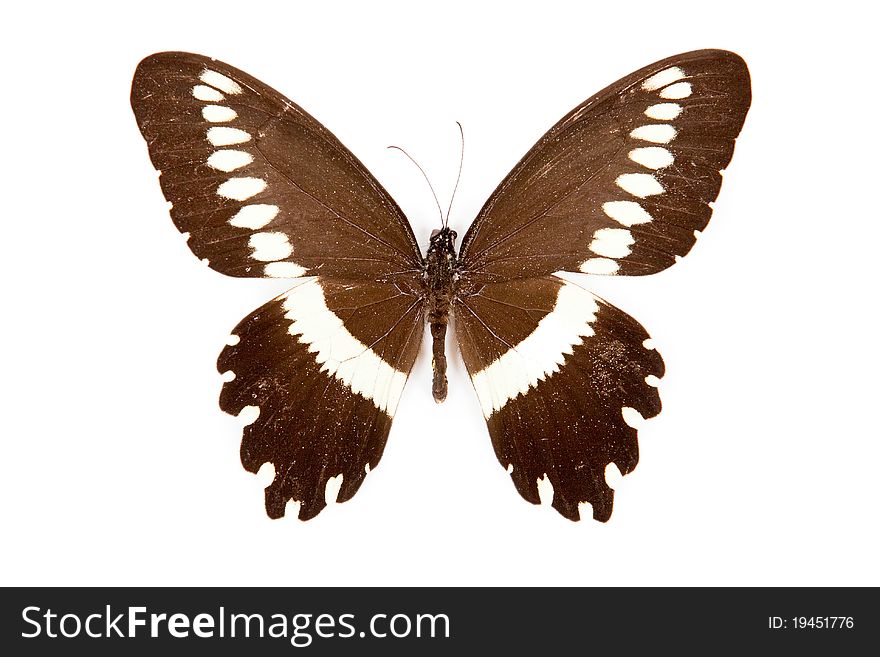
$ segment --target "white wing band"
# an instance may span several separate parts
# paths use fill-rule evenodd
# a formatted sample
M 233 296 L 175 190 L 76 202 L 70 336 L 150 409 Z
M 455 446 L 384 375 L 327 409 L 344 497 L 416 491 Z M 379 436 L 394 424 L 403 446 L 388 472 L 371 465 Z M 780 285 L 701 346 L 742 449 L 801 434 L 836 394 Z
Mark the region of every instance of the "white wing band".
M 553 310 L 542 319 L 531 334 L 488 366 L 471 377 L 486 419 L 520 394 L 525 394 L 539 382 L 559 371 L 565 360 L 565 356 L 573 353 L 573 347 L 582 343 L 584 339 L 595 334 L 590 324 L 595 321 L 599 306 L 593 295 L 574 284 L 565 281 L 559 289 Z
M 394 414 L 408 375 L 392 367 L 373 351 L 352 335 L 345 327 L 341 319 L 328 308 L 319 280 L 314 279 L 298 286 L 287 292 L 282 307 L 287 311 L 285 317 L 292 321 L 288 331 L 292 336 L 299 336 L 299 341 L 306 345 L 323 371 L 341 381 L 354 392 L 372 401 L 375 406 L 390 416 Z

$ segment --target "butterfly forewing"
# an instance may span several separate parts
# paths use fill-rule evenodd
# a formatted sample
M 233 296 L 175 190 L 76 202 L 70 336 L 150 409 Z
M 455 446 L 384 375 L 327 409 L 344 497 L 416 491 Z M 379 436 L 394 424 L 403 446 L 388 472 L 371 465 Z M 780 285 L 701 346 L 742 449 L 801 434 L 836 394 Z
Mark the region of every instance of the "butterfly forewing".
M 618 81 L 578 106 L 558 123 L 527 154 L 490 197 L 462 242 L 461 261 L 471 277 L 480 281 L 546 275 L 560 270 L 598 274 L 638 275 L 654 273 L 670 266 L 695 243 L 695 231 L 705 229 L 721 184 L 721 170 L 728 164 L 750 103 L 749 73 L 742 59 L 727 51 L 703 50 L 662 60 Z
M 189 248 L 216 270 L 233 276 L 290 277 L 311 274 L 370 280 L 419 268 L 421 256 L 410 226 L 397 205 L 362 164 L 325 128 L 290 100 L 254 78 L 222 62 L 189 53 L 160 53 L 144 59 L 136 70 L 130 99 L 140 128 L 148 144 L 152 162 L 161 173 L 160 182 L 178 229 L 189 234 Z

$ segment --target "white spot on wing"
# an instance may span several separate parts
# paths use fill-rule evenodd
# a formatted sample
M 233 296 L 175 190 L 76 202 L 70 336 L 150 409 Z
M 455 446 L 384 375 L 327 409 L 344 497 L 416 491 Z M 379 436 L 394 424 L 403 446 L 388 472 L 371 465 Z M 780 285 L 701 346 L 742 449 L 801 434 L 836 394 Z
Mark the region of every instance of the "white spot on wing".
M 686 82 L 680 82 L 667 87 L 660 92 L 659 96 L 664 99 L 681 99 L 689 97 L 692 93 L 692 87 L 690 83 Z
M 199 100 L 207 102 L 217 102 L 225 100 L 225 96 L 215 89 L 204 85 L 195 85 L 192 92 L 194 97 Z
M 230 334 L 227 339 L 226 344 L 230 346 L 234 346 L 238 344 L 239 344 L 240 340 L 240 336 L 239 336 L 235 334 Z
M 659 387 L 660 380 L 657 376 L 653 375 L 649 375 L 645 377 L 645 383 L 650 386 L 655 387 Z
M 373 351 L 348 332 L 340 318 L 327 307 L 322 288 L 317 280 L 312 280 L 296 287 L 288 293 L 283 305 L 286 312 L 285 317 L 292 321 L 288 331 L 306 345 L 323 371 L 343 382 L 354 392 L 368 398 L 381 410 L 392 416 L 395 410 L 407 378 L 406 374 L 392 367 Z
M 234 110 L 228 107 L 217 105 L 207 105 L 202 110 L 203 118 L 207 121 L 216 123 L 219 122 L 227 122 L 236 118 L 237 114 Z
M 591 258 L 580 264 L 580 271 L 587 274 L 606 275 L 614 275 L 619 269 L 619 264 L 613 260 L 606 258 Z
M 236 376 L 235 372 L 232 370 L 228 370 L 220 375 L 223 382 L 230 382 L 234 380 Z
M 610 461 L 606 467 L 604 473 L 605 483 L 613 490 L 617 490 L 618 486 L 622 482 L 623 476 L 616 464 Z
M 304 267 L 292 262 L 271 262 L 264 267 L 264 272 L 265 276 L 276 278 L 297 278 L 303 275 L 307 271 Z
M 291 498 L 292 499 L 288 499 L 285 505 L 285 510 L 283 516 L 291 518 L 298 518 L 302 505 L 302 501 L 295 500 Z
M 344 474 L 340 473 L 339 475 L 329 478 L 325 486 L 325 503 L 329 505 L 337 502 L 338 494 L 344 479 Z
M 657 143 L 669 143 L 676 137 L 677 133 L 676 129 L 672 126 L 667 124 L 653 124 L 638 127 L 629 133 L 631 138 Z
M 554 489 L 546 473 L 541 477 L 536 480 L 539 498 L 542 505 L 548 505 L 552 504 Z
M 282 232 L 262 232 L 251 235 L 248 242 L 249 247 L 253 250 L 251 257 L 256 260 L 263 261 L 272 261 L 284 259 L 291 255 L 292 251 L 292 247 L 289 242 L 286 234 Z
M 243 201 L 248 199 L 263 191 L 266 187 L 266 181 L 260 178 L 250 177 L 237 177 L 228 180 L 220 185 L 217 190 L 218 195 L 232 200 Z
M 649 106 L 644 113 L 647 117 L 657 120 L 672 120 L 678 117 L 682 110 L 682 106 L 675 103 L 662 103 Z
M 632 201 L 611 201 L 603 204 L 602 208 L 606 215 L 623 225 L 628 227 L 634 225 L 648 223 L 653 221 L 653 217 L 636 202 Z
M 622 416 L 625 423 L 632 428 L 638 429 L 643 425 L 645 420 L 641 414 L 634 408 L 624 406 L 621 410 Z
M 253 204 L 242 207 L 228 222 L 232 226 L 254 230 L 257 230 L 269 224 L 279 212 L 279 207 L 275 205 L 265 204 Z
M 640 198 L 644 198 L 648 196 L 661 194 L 665 191 L 663 187 L 652 174 L 621 174 L 615 181 L 618 187 L 631 194 Z
M 680 67 L 671 67 L 655 74 L 645 80 L 642 84 L 642 89 L 648 91 L 653 91 L 666 86 L 686 77 L 685 73 Z
M 212 70 L 205 68 L 200 77 L 201 81 L 226 93 L 233 94 L 233 95 L 242 93 L 242 89 L 236 82 L 224 75 Z
M 256 421 L 260 413 L 260 407 L 255 405 L 249 405 L 242 408 L 237 417 L 242 426 L 247 426 Z
M 595 319 L 599 307 L 593 295 L 570 283 L 565 282 L 559 289 L 553 310 L 542 318 L 531 334 L 484 369 L 473 375 L 472 381 L 477 392 L 485 418 L 489 417 L 508 402 L 559 370 L 567 354 L 573 353 L 573 347 L 582 343 L 583 339 L 595 333 L 590 325 Z
M 634 149 L 628 153 L 628 157 L 633 161 L 647 168 L 655 170 L 670 166 L 674 161 L 674 157 L 670 151 L 662 147 L 643 147 Z
M 245 166 L 253 162 L 253 156 L 248 152 L 237 150 L 228 150 L 224 149 L 212 153 L 207 160 L 207 164 L 214 169 L 225 172 L 230 172 Z
M 219 147 L 233 145 L 247 142 L 251 140 L 252 136 L 247 132 L 241 129 L 222 126 L 212 127 L 207 130 L 206 136 L 209 142 L 214 146 Z
M 594 234 L 594 239 L 588 248 L 598 255 L 610 258 L 619 258 L 627 256 L 631 253 L 630 247 L 635 241 L 631 233 L 627 229 L 609 228 L 604 228 L 597 230 Z
M 270 462 L 266 462 L 260 467 L 256 474 L 257 479 L 261 487 L 265 488 L 272 484 L 275 478 L 275 470 L 274 465 Z

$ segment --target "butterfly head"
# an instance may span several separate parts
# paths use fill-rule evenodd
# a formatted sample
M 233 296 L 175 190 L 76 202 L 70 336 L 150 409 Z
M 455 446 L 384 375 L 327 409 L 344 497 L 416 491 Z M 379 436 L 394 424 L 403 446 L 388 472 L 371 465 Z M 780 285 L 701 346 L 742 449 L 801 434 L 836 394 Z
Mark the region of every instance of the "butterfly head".
M 435 229 L 431 232 L 429 251 L 439 251 L 455 253 L 454 245 L 457 238 L 457 232 L 447 227 L 440 229 Z

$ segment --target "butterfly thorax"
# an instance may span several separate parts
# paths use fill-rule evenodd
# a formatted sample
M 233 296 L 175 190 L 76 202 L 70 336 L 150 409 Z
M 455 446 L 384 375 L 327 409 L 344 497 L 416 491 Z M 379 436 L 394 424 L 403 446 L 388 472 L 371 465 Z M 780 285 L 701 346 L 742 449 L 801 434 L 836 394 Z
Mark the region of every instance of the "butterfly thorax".
M 456 233 L 447 227 L 432 232 L 430 244 L 424 263 L 423 275 L 426 297 L 426 321 L 430 327 L 433 343 L 433 367 L 434 373 L 432 391 L 435 400 L 439 403 L 445 400 L 447 393 L 445 338 L 450 306 L 455 290 L 455 274 L 456 256 L 454 244 Z

